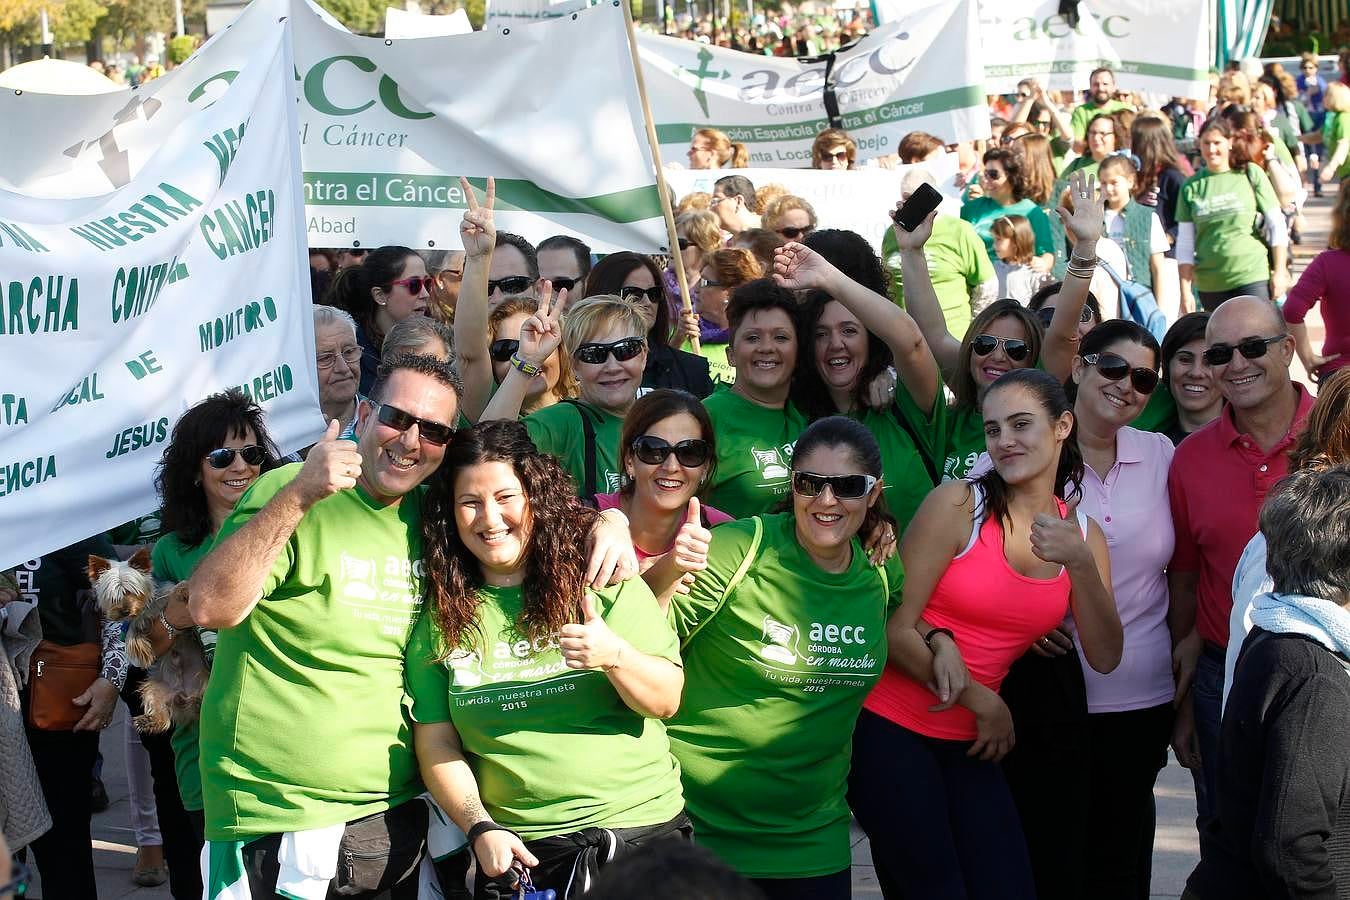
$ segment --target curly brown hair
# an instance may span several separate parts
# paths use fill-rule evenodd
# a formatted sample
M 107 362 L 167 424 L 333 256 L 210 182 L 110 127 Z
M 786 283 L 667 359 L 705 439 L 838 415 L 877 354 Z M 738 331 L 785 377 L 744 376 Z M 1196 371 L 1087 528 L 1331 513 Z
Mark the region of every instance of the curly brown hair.
M 478 614 L 479 592 L 485 583 L 478 559 L 463 545 L 456 522 L 455 484 L 459 475 L 470 467 L 489 462 L 504 462 L 512 467 L 523 487 L 532 524 L 524 553 L 523 608 L 515 626 L 519 635 L 533 641 L 555 634 L 567 622 L 580 622 L 582 600 L 585 592 L 585 555 L 579 552 L 600 513 L 579 504 L 572 482 L 554 457 L 538 452 L 524 425 L 517 421 L 487 421 L 459 431 L 447 447 L 441 467 L 429 482 L 423 502 L 422 529 L 426 570 L 426 600 L 443 643 L 442 660 L 452 651 L 483 640 Z

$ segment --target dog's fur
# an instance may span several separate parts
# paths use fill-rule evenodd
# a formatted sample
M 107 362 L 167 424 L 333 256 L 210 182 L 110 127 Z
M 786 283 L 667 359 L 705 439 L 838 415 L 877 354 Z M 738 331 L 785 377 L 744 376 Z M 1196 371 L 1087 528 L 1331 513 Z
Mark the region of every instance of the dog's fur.
M 149 552 L 142 548 L 125 562 L 90 555 L 88 571 L 103 617 L 109 621 L 127 621 L 126 646 L 131 661 L 148 670 L 149 676 L 139 688 L 145 712 L 133 720 L 138 730 L 148 733 L 166 732 L 171 726 L 191 723 L 198 718 L 208 673 L 201 641 L 195 628 L 181 630 L 168 651 L 156 660 L 149 634 L 151 627 L 174 597 L 186 598 L 187 583 L 158 582 L 151 576 Z

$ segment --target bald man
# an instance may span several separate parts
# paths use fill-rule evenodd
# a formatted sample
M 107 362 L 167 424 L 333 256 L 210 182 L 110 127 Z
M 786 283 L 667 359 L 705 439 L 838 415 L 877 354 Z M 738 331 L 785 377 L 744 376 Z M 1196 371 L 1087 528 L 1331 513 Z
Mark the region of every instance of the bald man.
M 1168 569 L 1171 600 L 1169 623 L 1174 644 L 1173 661 L 1179 705 L 1173 744 L 1178 760 L 1192 770 L 1196 784 L 1199 828 L 1216 813 L 1215 791 L 1221 705 L 1234 571 L 1244 548 L 1257 530 L 1259 511 L 1267 494 L 1288 471 L 1288 454 L 1313 404 L 1313 397 L 1289 376 L 1296 345 L 1273 303 L 1248 295 L 1228 300 L 1213 312 L 1207 326 L 1205 360 L 1227 404 L 1219 417 L 1188 437 L 1178 448 L 1169 473 L 1169 492 L 1175 535 L 1175 551 Z

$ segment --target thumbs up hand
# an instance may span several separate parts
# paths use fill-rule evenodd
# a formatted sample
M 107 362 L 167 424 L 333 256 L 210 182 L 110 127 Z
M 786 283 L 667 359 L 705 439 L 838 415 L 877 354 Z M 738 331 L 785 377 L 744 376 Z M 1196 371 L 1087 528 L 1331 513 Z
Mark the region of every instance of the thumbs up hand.
M 559 634 L 560 649 L 565 663 L 570 669 L 603 669 L 607 671 L 618 666 L 627 643 L 610 629 L 597 610 L 592 596 L 588 591 L 582 598 L 582 623 L 564 625 Z
M 684 573 L 691 573 L 704 570 L 707 565 L 707 557 L 711 536 L 710 530 L 704 527 L 702 522 L 700 501 L 695 497 L 690 499 L 685 521 L 677 533 L 674 544 L 670 552 L 670 556 L 677 570 Z
M 312 447 L 300 472 L 293 483 L 300 496 L 302 507 L 307 510 L 321 500 L 340 491 L 354 487 L 362 470 L 362 460 L 357 444 L 339 437 L 341 429 L 338 420 L 332 419 L 323 437 Z

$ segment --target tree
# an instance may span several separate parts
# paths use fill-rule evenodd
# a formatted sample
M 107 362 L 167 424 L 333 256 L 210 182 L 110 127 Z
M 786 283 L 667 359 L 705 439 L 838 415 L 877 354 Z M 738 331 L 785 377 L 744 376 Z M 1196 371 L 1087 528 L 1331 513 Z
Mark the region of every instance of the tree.
M 319 5 L 323 7 L 351 31 L 362 34 L 382 33 L 384 22 L 386 4 L 385 0 L 318 0 Z

